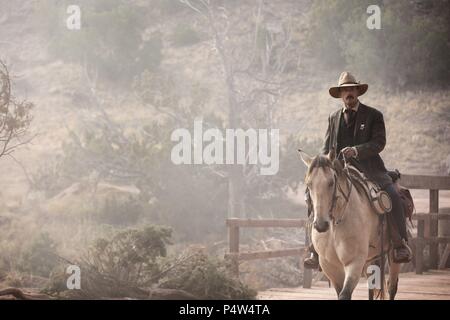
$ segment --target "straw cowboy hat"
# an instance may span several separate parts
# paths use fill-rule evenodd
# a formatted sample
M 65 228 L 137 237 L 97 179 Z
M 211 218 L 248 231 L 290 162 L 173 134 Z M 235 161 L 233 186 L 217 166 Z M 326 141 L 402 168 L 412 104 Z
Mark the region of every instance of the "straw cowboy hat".
M 348 72 L 342 72 L 339 78 L 338 84 L 339 85 L 335 87 L 331 87 L 329 90 L 330 95 L 335 98 L 340 98 L 341 96 L 339 89 L 343 87 L 358 87 L 359 92 L 358 96 L 362 95 L 366 92 L 368 88 L 368 84 L 361 84 L 357 82 L 354 76 Z

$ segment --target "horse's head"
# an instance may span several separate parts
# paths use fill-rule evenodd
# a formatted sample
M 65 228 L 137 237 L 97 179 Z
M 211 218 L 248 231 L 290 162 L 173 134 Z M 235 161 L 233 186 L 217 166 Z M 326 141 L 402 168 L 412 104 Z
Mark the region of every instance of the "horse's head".
M 336 191 L 339 178 L 342 172 L 342 167 L 339 161 L 335 157 L 335 153 L 333 149 L 327 156 L 319 155 L 315 157 L 311 157 L 299 150 L 300 155 L 303 161 L 308 166 L 305 182 L 309 190 L 311 199 L 313 204 L 314 217 L 313 226 L 319 232 L 326 232 L 329 228 L 330 223 L 332 218 L 334 209 L 336 205 Z

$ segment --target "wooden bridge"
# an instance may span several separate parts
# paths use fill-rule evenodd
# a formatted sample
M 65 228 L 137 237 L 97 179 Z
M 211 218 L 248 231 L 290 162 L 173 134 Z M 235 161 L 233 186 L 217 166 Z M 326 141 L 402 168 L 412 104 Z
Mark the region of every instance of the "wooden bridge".
M 430 270 L 419 275 L 413 272 L 403 273 L 400 275 L 398 292 L 396 296 L 396 300 L 450 300 L 450 268 L 443 270 Z M 327 281 L 321 281 L 316 283 L 310 288 L 305 288 L 301 287 L 295 288 L 274 288 L 259 292 L 258 299 L 265 300 L 336 300 L 336 294 L 334 288 L 330 288 Z M 352 299 L 359 300 L 368 300 L 368 295 L 367 282 L 362 278 L 352 295 Z
M 450 300 L 450 223 L 450 208 L 439 208 L 439 190 L 450 190 L 450 176 L 405 175 L 401 179 L 401 185 L 410 189 L 429 190 L 429 211 L 414 214 L 413 218 L 417 223 L 417 230 L 410 242 L 414 255 L 414 260 L 409 265 L 413 272 L 402 273 L 400 277 L 398 299 L 441 299 Z M 239 262 L 245 260 L 263 259 L 293 256 L 299 256 L 299 267 L 303 268 L 301 262 L 305 254 L 309 239 L 305 235 L 305 246 L 285 249 L 253 252 L 239 252 L 240 228 L 305 228 L 307 223 L 306 219 L 241 219 L 233 218 L 226 221 L 229 231 L 229 252 L 225 257 L 231 261 L 231 267 L 236 276 L 239 276 Z M 329 286 L 329 281 L 324 281 L 324 276 L 320 273 L 314 276 L 311 270 L 303 269 L 303 286 L 296 288 L 275 288 L 260 292 L 258 296 L 261 299 L 279 299 L 286 300 L 293 299 L 297 300 L 302 299 L 336 299 L 335 289 Z M 355 290 L 353 299 L 368 299 L 367 282 L 363 278 Z M 444 234 L 439 235 L 439 229 Z

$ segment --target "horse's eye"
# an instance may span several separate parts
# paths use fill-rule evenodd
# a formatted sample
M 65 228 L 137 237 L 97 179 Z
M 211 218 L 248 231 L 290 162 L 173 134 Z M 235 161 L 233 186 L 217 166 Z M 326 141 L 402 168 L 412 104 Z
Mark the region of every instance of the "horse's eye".
M 329 187 L 332 187 L 334 185 L 334 181 L 330 181 L 328 184 Z

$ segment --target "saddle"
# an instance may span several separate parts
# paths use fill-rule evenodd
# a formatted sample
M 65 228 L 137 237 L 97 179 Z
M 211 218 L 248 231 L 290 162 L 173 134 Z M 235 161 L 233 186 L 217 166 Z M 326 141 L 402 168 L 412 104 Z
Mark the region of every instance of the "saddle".
M 381 189 L 381 187 L 375 182 L 366 177 L 361 171 L 351 164 L 348 164 L 348 169 L 349 177 L 353 184 L 358 184 L 364 191 L 377 213 L 382 214 L 390 211 L 392 207 L 391 199 L 387 193 Z M 391 178 L 394 184 L 394 186 L 400 196 L 404 210 L 405 218 L 409 219 L 412 223 L 412 216 L 415 210 L 414 202 L 411 194 L 409 190 L 398 183 L 402 174 L 396 169 L 393 171 L 388 171 L 387 173 Z
M 363 190 L 376 212 L 381 215 L 390 212 L 392 208 L 392 203 L 390 198 L 387 192 L 383 191 L 379 185 L 375 182 L 366 177 L 364 173 L 359 170 L 354 166 L 350 164 L 347 164 L 348 174 L 351 181 L 354 185 L 358 186 Z

